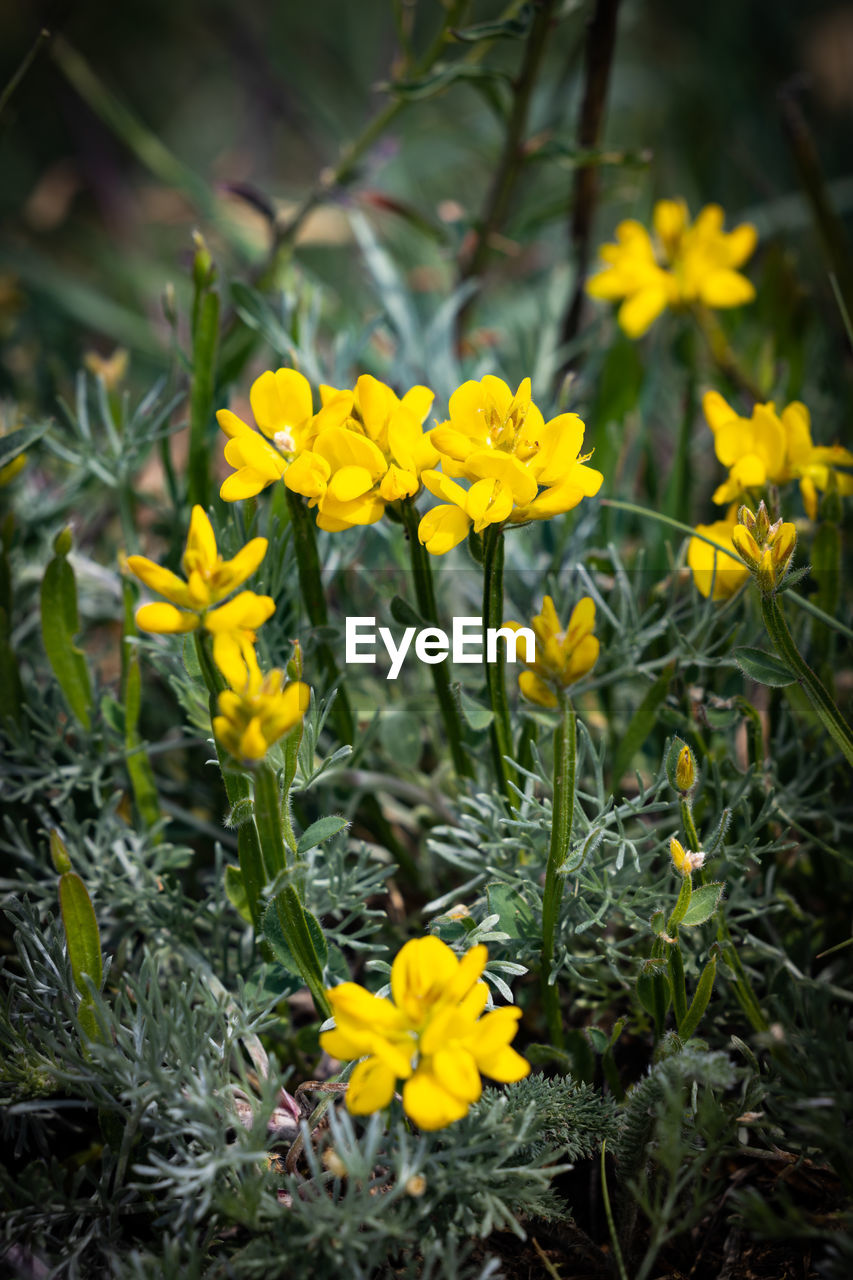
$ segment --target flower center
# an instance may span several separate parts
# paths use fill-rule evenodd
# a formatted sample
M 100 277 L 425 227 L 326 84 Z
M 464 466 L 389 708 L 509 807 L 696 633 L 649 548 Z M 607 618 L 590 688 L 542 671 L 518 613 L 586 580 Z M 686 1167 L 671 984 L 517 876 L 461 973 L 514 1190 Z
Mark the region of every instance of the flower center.
M 296 444 L 294 436 L 290 429 L 285 429 L 276 432 L 273 438 L 275 446 L 285 455 L 292 455 L 296 450 Z

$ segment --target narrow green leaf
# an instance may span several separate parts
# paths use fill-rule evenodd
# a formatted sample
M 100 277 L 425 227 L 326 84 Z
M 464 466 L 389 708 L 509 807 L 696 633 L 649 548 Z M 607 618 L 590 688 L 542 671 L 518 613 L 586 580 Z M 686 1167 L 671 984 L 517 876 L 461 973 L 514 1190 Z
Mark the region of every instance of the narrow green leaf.
M 41 618 L 44 647 L 49 661 L 71 711 L 84 728 L 89 729 L 91 722 L 92 690 L 87 666 L 83 653 L 72 643 L 79 628 L 75 574 L 62 550 L 46 566 L 41 588 Z
M 336 815 L 331 815 L 317 820 L 308 827 L 299 838 L 297 845 L 297 853 L 301 856 L 343 830 L 349 825 L 347 819 Z
M 777 656 L 759 649 L 750 647 L 741 647 L 733 651 L 733 655 L 738 665 L 747 677 L 758 683 L 773 687 L 783 687 L 793 684 L 796 680 L 796 676 L 785 662 Z
M 231 904 L 242 918 L 250 924 L 252 921 L 252 914 L 249 906 L 247 893 L 242 871 L 240 867 L 228 864 L 225 869 L 224 885 L 227 898 Z
M 689 1009 L 685 1018 L 678 1028 L 679 1034 L 682 1040 L 687 1040 L 694 1034 L 708 1005 L 712 993 L 716 970 L 716 957 L 713 957 L 705 967 L 701 975 Z
M 39 440 L 47 432 L 48 423 L 41 423 L 24 426 L 0 438 L 0 471 L 23 452 Z
M 492 882 L 487 887 L 488 912 L 499 916 L 499 928 L 513 939 L 530 938 L 534 936 L 536 927 L 532 911 L 529 905 L 517 890 L 504 882 Z
M 475 43 L 486 40 L 523 38 L 528 32 L 533 17 L 533 4 L 525 3 L 514 17 L 485 21 L 462 28 L 451 28 L 451 34 L 457 41 Z
M 723 882 L 713 882 L 702 886 L 693 892 L 692 898 L 681 923 L 685 926 L 695 926 L 705 923 L 715 912 L 722 898 L 724 887 Z
M 464 718 L 469 727 L 476 732 L 482 732 L 492 724 L 494 717 L 492 710 L 470 696 L 460 687 L 458 691 L 459 704 Z
M 103 975 L 100 935 L 93 906 L 87 890 L 81 878 L 71 870 L 61 876 L 59 882 L 59 898 L 69 957 L 75 984 L 84 998 L 89 998 L 89 990 L 83 979 L 83 974 L 87 974 L 96 987 L 100 987 Z
M 424 629 L 427 623 L 415 609 L 401 596 L 396 595 L 391 599 L 390 610 L 393 619 L 404 627 L 414 626 L 418 630 Z

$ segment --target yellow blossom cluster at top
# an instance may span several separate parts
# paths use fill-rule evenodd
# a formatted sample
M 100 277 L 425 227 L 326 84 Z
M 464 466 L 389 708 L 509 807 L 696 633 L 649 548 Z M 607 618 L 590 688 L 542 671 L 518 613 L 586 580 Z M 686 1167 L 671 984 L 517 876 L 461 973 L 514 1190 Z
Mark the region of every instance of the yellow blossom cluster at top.
M 301 681 L 283 686 L 282 672 L 275 670 L 263 677 L 255 653 L 256 631 L 276 610 L 272 598 L 244 590 L 227 602 L 226 598 L 256 571 L 268 550 L 266 538 L 253 538 L 232 560 L 223 560 L 218 552 L 213 529 L 204 509 L 194 506 L 182 564 L 186 581 L 143 555 L 129 556 L 126 565 L 143 583 L 168 601 L 143 604 L 135 617 L 140 629 L 161 634 L 180 634 L 202 629 L 212 636 L 214 662 L 231 688 L 219 694 L 219 714 L 212 724 L 218 740 L 237 760 L 250 765 L 265 757 L 267 750 L 302 718 L 308 706 L 309 690 Z
M 487 948 L 481 944 L 470 949 L 460 961 L 443 941 L 432 936 L 407 942 L 395 958 L 391 971 L 391 1000 L 375 996 L 359 985 L 348 981 L 326 992 L 337 1024 L 320 1036 L 321 1047 L 338 1059 L 361 1059 L 351 1075 L 346 1098 L 347 1109 L 354 1114 L 368 1114 L 390 1105 L 398 1080 L 403 1080 L 403 1107 L 420 1129 L 439 1129 L 463 1117 L 482 1094 L 481 1073 L 499 1082 L 517 1081 L 529 1074 L 529 1063 L 510 1047 L 522 1010 L 510 1005 L 484 1014 L 489 989 L 480 979 L 487 960 Z
M 488 374 L 479 381 L 464 382 L 449 399 L 449 419 L 432 430 L 428 437 L 441 459 L 442 472 L 428 468 L 422 475 L 423 485 L 443 503 L 427 512 L 419 524 L 418 537 L 430 553 L 441 556 L 462 541 L 472 528 L 479 533 L 494 524 L 521 524 L 567 512 L 579 504 L 584 497 L 596 495 L 603 481 L 602 473 L 585 465 L 592 454 L 581 454 L 585 425 L 576 413 L 562 413 L 547 422 L 533 401 L 530 378 L 524 379 L 514 394 L 502 379 Z
M 724 214 L 719 204 L 706 205 L 691 224 L 684 200 L 663 200 L 656 203 L 653 213 L 654 240 L 642 223 L 629 218 L 616 227 L 616 242 L 603 245 L 599 251 L 605 268 L 588 280 L 587 291 L 591 297 L 609 301 L 622 300 L 617 319 L 623 330 L 630 338 L 640 338 L 667 307 L 677 308 L 699 303 L 712 308 L 734 307 L 751 301 L 756 294 L 750 281 L 737 270 L 752 255 L 757 239 L 755 226 L 744 222 L 728 233 L 723 230 Z
M 592 634 L 595 622 L 595 604 L 591 597 L 584 597 L 575 605 L 566 628 L 562 628 L 552 598 L 545 595 L 541 613 L 534 617 L 531 624 L 536 642 L 535 658 L 529 669 L 519 674 L 519 688 L 527 699 L 542 706 L 553 708 L 559 705 L 559 693 L 588 673 L 597 661 L 601 642 Z M 521 625 L 511 621 L 508 625 L 518 631 Z
M 337 531 L 380 520 L 387 504 L 419 493 L 422 470 L 437 465 L 438 455 L 422 425 L 435 396 L 427 387 L 414 386 L 401 398 L 388 386 L 369 375 L 362 375 L 352 391 L 320 386 L 321 407 L 315 413 L 311 388 L 303 374 L 290 368 L 264 372 L 251 386 L 250 401 L 258 432 L 228 409 L 217 412 L 218 423 L 228 437 L 224 458 L 236 471 L 222 484 L 221 497 L 230 502 L 253 496 L 280 479 L 317 509 L 317 524 L 322 530 Z
M 814 520 L 817 514 L 818 493 L 834 485 L 842 496 L 853 494 L 853 477 L 838 468 L 853 466 L 853 453 L 839 445 L 816 447 L 812 441 L 810 411 L 799 401 L 790 402 L 778 415 L 773 402 L 755 405 L 749 418 L 738 415 L 717 391 L 709 391 L 702 400 L 705 416 L 713 433 L 715 452 L 720 462 L 729 469 L 728 479 L 714 492 L 714 501 L 721 505 L 739 501 L 770 484 L 780 485 L 798 479 L 807 514 Z

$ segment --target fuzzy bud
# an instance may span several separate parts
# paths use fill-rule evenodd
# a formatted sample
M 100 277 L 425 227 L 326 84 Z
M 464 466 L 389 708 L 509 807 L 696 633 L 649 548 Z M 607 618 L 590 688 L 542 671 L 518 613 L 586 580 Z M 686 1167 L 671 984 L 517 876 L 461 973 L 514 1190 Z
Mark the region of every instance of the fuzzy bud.
M 751 569 L 755 570 L 760 562 L 761 554 L 759 546 L 752 534 L 744 525 L 737 525 L 732 532 L 732 541 L 738 553 Z
M 679 753 L 675 771 L 676 785 L 679 791 L 683 793 L 690 793 L 695 785 L 696 775 L 695 761 L 691 750 L 686 743 Z
M 300 643 L 297 639 L 293 641 L 293 652 L 291 657 L 287 664 L 286 669 L 288 680 L 295 681 L 302 680 L 303 670 L 303 657 Z

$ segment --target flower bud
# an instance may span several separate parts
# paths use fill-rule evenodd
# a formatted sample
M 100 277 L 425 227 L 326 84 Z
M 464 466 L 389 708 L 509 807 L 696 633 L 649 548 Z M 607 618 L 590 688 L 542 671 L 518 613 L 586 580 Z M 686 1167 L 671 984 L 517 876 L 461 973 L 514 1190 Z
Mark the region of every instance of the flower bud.
M 695 762 L 692 751 L 686 743 L 679 753 L 675 772 L 677 789 L 684 793 L 689 793 L 694 788 L 696 775 Z
M 293 652 L 291 657 L 287 664 L 286 669 L 288 680 L 293 681 L 301 680 L 303 672 L 303 657 L 300 643 L 297 639 L 293 641 Z
M 58 829 L 54 828 L 50 830 L 50 854 L 56 872 L 61 875 L 72 870 L 72 864 L 67 849 Z
M 737 525 L 732 532 L 732 541 L 741 558 L 753 569 L 757 569 L 762 555 L 758 544 L 753 536 L 744 525 Z
M 755 535 L 759 543 L 763 542 L 770 530 L 770 520 L 766 505 L 763 500 L 759 504 L 756 516 Z
M 797 536 L 796 529 L 793 523 L 787 522 L 781 524 L 779 531 L 772 545 L 772 553 L 777 582 L 784 576 L 796 546 Z
M 756 526 L 756 518 L 753 512 L 746 505 L 742 505 L 739 509 L 737 514 L 738 522 L 746 528 L 750 533 L 754 533 Z
M 678 874 L 685 875 L 689 873 L 686 867 L 687 853 L 679 840 L 673 835 L 670 841 L 670 852 L 673 865 Z

